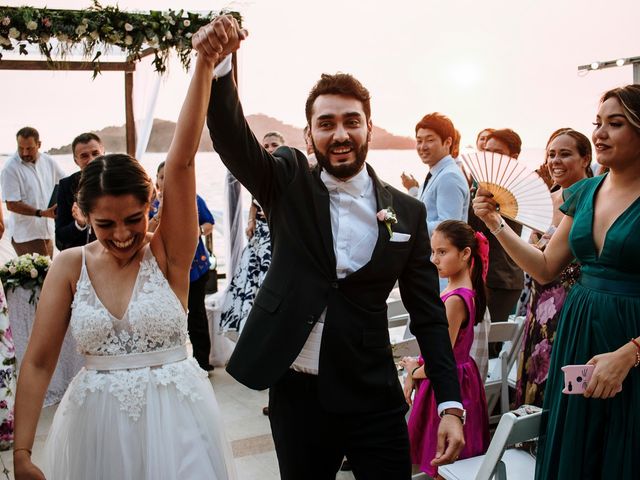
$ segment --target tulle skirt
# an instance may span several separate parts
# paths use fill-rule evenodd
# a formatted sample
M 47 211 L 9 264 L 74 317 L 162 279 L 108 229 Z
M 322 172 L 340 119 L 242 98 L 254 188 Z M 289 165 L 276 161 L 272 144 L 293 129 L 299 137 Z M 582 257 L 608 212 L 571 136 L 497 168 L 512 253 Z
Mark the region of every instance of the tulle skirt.
M 235 471 L 231 450 L 222 429 L 222 421 L 212 386 L 204 371 L 200 369 L 193 358 L 155 368 L 102 372 L 82 369 L 72 382 L 56 412 L 46 444 L 44 470 L 48 480 L 88 480 L 117 479 L 122 480 L 235 479 Z

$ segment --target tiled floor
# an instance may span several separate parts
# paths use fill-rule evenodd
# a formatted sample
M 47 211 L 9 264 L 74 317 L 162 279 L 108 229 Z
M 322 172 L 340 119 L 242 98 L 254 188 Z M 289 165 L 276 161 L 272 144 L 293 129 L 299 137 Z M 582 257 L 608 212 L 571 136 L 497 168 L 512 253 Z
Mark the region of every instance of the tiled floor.
M 223 369 L 219 368 L 213 372 L 211 380 L 224 418 L 227 434 L 232 446 L 239 480 L 279 480 L 279 472 L 268 420 L 262 413 L 262 407 L 267 405 L 267 391 L 258 392 L 251 390 L 236 382 Z M 34 447 L 33 458 L 36 464 L 41 460 L 42 448 L 56 408 L 56 406 L 43 409 L 39 423 Z M 9 471 L 13 471 L 12 451 L 0 452 L 0 457 Z M 350 480 L 354 478 L 350 472 L 339 472 L 336 480 Z M 5 480 L 5 476 L 0 465 L 0 480 Z M 9 478 L 14 479 L 10 473 Z

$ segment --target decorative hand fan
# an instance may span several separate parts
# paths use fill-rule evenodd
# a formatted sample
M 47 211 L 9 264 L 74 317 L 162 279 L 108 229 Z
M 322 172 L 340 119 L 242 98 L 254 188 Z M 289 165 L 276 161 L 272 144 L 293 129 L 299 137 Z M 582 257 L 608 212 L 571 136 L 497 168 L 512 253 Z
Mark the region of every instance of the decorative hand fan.
M 474 152 L 462 155 L 465 167 L 473 179 L 481 186 L 491 192 L 500 207 L 499 213 L 503 216 L 540 232 L 546 232 L 552 223 L 553 207 L 550 193 L 546 184 L 535 172 L 513 158 L 492 152 Z

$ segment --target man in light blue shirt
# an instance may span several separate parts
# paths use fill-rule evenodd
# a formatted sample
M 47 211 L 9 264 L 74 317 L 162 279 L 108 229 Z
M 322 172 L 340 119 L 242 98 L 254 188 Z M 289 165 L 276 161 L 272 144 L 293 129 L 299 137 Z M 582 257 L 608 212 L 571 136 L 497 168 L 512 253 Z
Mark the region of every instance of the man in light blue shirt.
M 403 185 L 407 188 L 410 194 L 421 199 L 427 208 L 427 226 L 430 237 L 439 223 L 445 220 L 456 220 L 467 221 L 470 197 L 469 186 L 462 172 L 450 154 L 452 145 L 456 132 L 453 124 L 448 117 L 436 112 L 427 115 L 421 119 L 415 127 L 416 137 L 416 149 L 423 163 L 427 165 L 429 169 L 425 182 L 421 185 L 412 177 L 402 176 Z

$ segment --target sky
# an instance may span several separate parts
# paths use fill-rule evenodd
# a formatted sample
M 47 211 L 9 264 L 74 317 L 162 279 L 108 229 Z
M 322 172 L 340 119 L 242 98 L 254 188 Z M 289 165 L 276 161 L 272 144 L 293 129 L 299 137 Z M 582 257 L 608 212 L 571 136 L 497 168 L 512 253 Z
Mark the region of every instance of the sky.
M 485 127 L 511 127 L 521 135 L 524 148 L 543 148 L 550 133 L 560 127 L 573 127 L 590 136 L 600 95 L 608 89 L 633 82 L 631 65 L 579 74 L 576 66 L 604 60 L 640 56 L 640 1 L 634 0 L 413 0 L 380 1 L 376 0 L 256 0 L 228 3 L 199 0 L 153 0 L 154 9 L 181 8 L 194 11 L 207 11 L 225 7 L 241 11 L 250 34 L 240 49 L 239 64 L 241 96 L 246 114 L 263 113 L 300 127 L 305 124 L 304 103 L 309 90 L 322 73 L 348 72 L 356 76 L 372 93 L 372 122 L 398 135 L 413 136 L 415 123 L 424 115 L 437 110 L 449 116 L 462 134 L 462 145 L 474 144 L 476 133 Z M 40 131 L 44 150 L 69 143 L 80 132 L 124 123 L 124 81 L 121 73 L 105 72 L 92 82 L 90 72 L 0 72 L 0 154 L 15 151 L 15 132 L 24 125 L 32 125 Z M 163 79 L 155 117 L 176 120 L 189 78 L 176 61 Z M 82 9 L 90 5 L 89 0 L 32 0 L 27 4 L 38 7 Z M 148 10 L 149 0 L 120 0 L 121 10 Z M 0 0 L 4 5 L 19 6 L 25 2 Z

